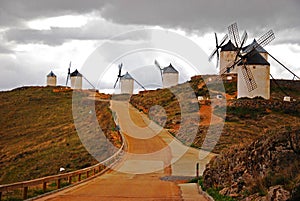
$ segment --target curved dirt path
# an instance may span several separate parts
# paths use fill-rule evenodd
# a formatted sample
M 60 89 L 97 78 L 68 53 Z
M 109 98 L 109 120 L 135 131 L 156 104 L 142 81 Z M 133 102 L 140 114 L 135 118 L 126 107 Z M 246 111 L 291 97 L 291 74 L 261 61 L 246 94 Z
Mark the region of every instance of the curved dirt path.
M 154 200 L 171 200 L 175 201 L 180 200 L 207 200 L 195 190 L 195 185 L 191 188 L 188 186 L 183 187 L 177 183 L 170 181 L 163 181 L 161 177 L 180 176 L 191 176 L 195 175 L 195 163 L 200 162 L 201 172 L 204 166 L 212 156 L 211 154 L 203 160 L 199 161 L 201 151 L 185 147 L 164 130 L 151 123 L 146 117 L 131 106 L 124 102 L 114 101 L 111 108 L 116 112 L 118 119 L 117 119 L 128 146 L 124 159 L 113 168 L 115 170 L 110 170 L 103 175 L 84 183 L 40 199 L 38 201 L 64 201 L 62 200 L 86 201 L 111 200 L 115 201 Z M 182 149 L 186 149 L 185 154 L 181 154 Z M 171 165 L 175 161 L 175 163 Z

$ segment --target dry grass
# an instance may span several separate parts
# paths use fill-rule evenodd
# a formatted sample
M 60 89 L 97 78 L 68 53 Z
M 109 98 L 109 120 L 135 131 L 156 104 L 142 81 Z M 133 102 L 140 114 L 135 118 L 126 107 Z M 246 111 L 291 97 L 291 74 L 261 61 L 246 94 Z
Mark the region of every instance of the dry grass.
M 233 145 L 237 145 L 241 146 L 249 144 L 263 135 L 268 133 L 284 131 L 288 127 L 300 127 L 300 120 L 299 116 L 282 111 L 272 111 L 262 107 L 254 109 L 251 109 L 243 107 L 220 107 L 210 108 L 211 106 L 204 105 L 206 106 L 199 105 L 201 111 L 199 111 L 201 120 L 199 124 L 197 135 L 192 145 L 194 147 L 201 148 L 208 131 L 208 129 L 221 129 L 222 133 L 219 139 L 210 140 L 211 145 L 217 142 L 217 143 L 213 150 L 214 153 L 219 153 L 223 150 L 230 149 Z M 192 80 L 184 84 L 172 88 L 171 90 L 167 89 L 162 89 L 139 94 L 132 97 L 131 102 L 135 107 L 147 114 L 152 106 L 159 105 L 164 108 L 166 112 L 167 122 L 165 126 L 171 133 L 180 138 L 181 136 L 177 136 L 178 131 L 184 122 L 181 119 L 181 110 L 182 105 L 179 105 L 180 100 L 178 96 L 174 96 L 174 89 L 185 97 L 184 94 L 184 90 L 189 86 L 193 89 L 196 96 L 199 95 L 209 97 L 209 95 L 215 95 L 220 88 L 220 84 L 210 83 L 209 89 L 214 91 L 208 95 L 208 89 L 201 76 L 195 76 Z M 285 91 L 291 93 L 291 96 L 299 99 L 300 83 L 295 81 L 286 81 L 281 84 Z M 210 122 L 211 112 L 218 116 L 223 110 L 226 110 L 225 126 L 222 128 L 220 123 L 216 124 L 212 126 L 208 125 Z M 277 86 L 272 81 L 271 86 L 272 98 L 277 99 L 282 99 L 284 95 Z M 228 82 L 224 84 L 225 90 L 228 94 L 233 94 L 236 89 L 236 83 Z M 158 112 L 154 120 L 160 123 L 162 118 Z M 188 138 L 189 133 L 187 132 L 185 134 Z M 193 103 L 193 99 L 189 104 Z M 191 108 L 196 108 L 192 106 Z M 186 123 L 191 123 L 187 121 Z
M 1 126 L 0 135 L 0 184 L 10 183 L 20 181 L 27 180 L 49 175 L 57 174 L 60 167 L 64 167 L 67 171 L 71 171 L 89 166 L 98 163 L 86 150 L 79 139 L 74 124 L 72 113 L 72 92 L 68 91 L 55 93 L 52 87 L 24 87 L 9 91 L 0 93 L 0 122 Z M 111 140 L 115 139 L 115 145 L 120 144 L 117 131 L 113 131 L 114 126 L 108 102 L 97 102 L 95 108 L 97 112 L 97 117 L 99 122 Z

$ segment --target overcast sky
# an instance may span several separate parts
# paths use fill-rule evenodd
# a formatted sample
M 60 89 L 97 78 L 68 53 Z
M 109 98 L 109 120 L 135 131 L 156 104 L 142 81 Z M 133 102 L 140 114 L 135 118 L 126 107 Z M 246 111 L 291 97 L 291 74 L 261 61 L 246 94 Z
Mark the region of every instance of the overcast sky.
M 300 0 L 228 0 L 224 1 L 216 0 L 203 1 L 197 0 L 190 1 L 170 0 L 151 1 L 147 0 L 118 0 L 114 1 L 76 0 L 0 0 L 0 64 L 1 68 L 0 79 L 0 90 L 6 90 L 26 85 L 45 85 L 46 76 L 52 69 L 58 77 L 58 84 L 63 85 L 65 81 L 67 69 L 70 61 L 72 61 L 72 70 L 80 69 L 97 47 L 104 43 L 111 43 L 110 47 L 106 52 L 99 56 L 99 60 L 103 61 L 103 65 L 125 45 L 138 43 L 147 40 L 147 34 L 134 36 L 126 34 L 122 37 L 113 37 L 120 34 L 145 28 L 151 28 L 166 29 L 190 39 L 203 49 L 206 54 L 210 54 L 215 45 L 213 32 L 217 32 L 220 39 L 227 31 L 227 26 L 234 22 L 238 23 L 240 34 L 246 29 L 249 36 L 248 43 L 260 36 L 270 29 L 274 31 L 276 38 L 265 49 L 287 66 L 299 76 L 300 72 L 300 64 L 298 60 L 300 56 Z M 271 67 L 271 73 L 277 78 L 292 79 L 291 75 L 275 62 L 270 59 Z M 170 62 L 177 62 L 173 59 L 164 57 L 161 61 L 162 65 L 166 65 Z M 115 77 L 106 79 L 108 88 L 115 81 Z M 194 72 L 186 73 L 192 76 Z M 91 78 L 93 83 L 97 81 Z

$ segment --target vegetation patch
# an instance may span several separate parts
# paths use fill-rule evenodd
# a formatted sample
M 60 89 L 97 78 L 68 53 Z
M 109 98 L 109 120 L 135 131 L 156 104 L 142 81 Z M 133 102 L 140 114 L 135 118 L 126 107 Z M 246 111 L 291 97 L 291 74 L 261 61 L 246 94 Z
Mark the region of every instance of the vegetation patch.
M 23 87 L 10 91 L 0 92 L 0 122 L 1 126 L 0 135 L 0 184 L 5 184 L 34 179 L 46 176 L 58 174 L 60 167 L 65 167 L 65 173 L 93 165 L 98 163 L 89 153 L 82 144 L 77 134 L 73 119 L 72 108 L 72 90 L 59 91 L 59 87 Z M 120 147 L 122 142 L 119 134 L 115 127 L 108 101 L 97 101 L 94 106 L 99 124 L 108 138 L 116 147 Z M 92 100 L 84 99 L 87 102 Z M 84 94 L 87 98 L 89 94 Z

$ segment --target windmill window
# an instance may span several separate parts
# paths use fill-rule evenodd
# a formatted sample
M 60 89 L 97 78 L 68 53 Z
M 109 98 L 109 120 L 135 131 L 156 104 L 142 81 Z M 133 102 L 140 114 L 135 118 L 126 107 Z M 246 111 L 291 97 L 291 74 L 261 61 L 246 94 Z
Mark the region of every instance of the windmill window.
M 256 66 L 253 66 L 253 69 L 256 69 Z

